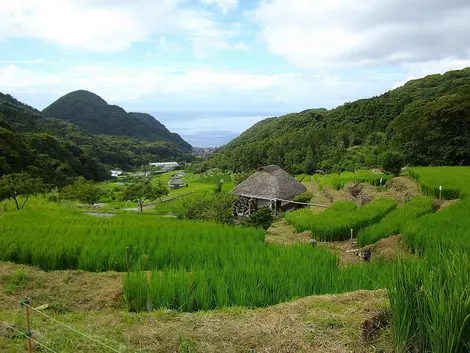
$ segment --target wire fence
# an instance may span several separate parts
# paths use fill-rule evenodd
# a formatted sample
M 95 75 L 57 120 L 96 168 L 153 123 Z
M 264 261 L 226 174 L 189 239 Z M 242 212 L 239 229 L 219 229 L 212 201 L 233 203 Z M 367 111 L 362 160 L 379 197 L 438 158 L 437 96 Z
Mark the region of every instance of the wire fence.
M 60 321 L 36 308 L 35 308 L 28 304 L 28 301 L 18 301 L 16 298 L 7 296 L 1 293 L 0 294 L 1 296 L 17 304 L 24 306 L 41 315 L 52 321 L 85 338 L 110 350 L 111 351 L 121 353 L 122 351 L 114 348 L 103 342 L 93 337 L 78 330 L 71 326 Z M 20 333 L 27 338 L 48 350 L 52 352 L 57 352 L 53 350 L 36 340 L 31 337 L 31 332 L 24 333 L 13 327 L 6 322 L 2 321 L 3 324 L 17 332 Z
M 48 347 L 44 344 L 32 338 L 30 334 L 22 332 L 14 327 L 3 321 L 2 320 L 2 324 L 25 337 L 25 338 L 30 340 L 40 346 L 44 348 L 48 351 L 55 353 L 59 353 L 58 352 Z

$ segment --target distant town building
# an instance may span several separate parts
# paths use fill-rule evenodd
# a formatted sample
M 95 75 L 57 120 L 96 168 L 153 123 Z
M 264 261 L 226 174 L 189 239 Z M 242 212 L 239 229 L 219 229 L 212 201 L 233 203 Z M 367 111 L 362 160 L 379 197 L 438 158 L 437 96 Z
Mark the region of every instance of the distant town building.
M 216 147 L 211 147 L 203 148 L 193 147 L 192 151 L 194 155 L 205 158 L 209 156 L 214 153 L 217 149 Z
M 118 176 L 122 175 L 123 172 L 122 171 L 114 170 L 109 171 L 111 172 L 111 177 L 120 177 Z
M 173 170 L 179 167 L 179 164 L 176 162 L 158 162 L 154 163 L 149 163 L 150 166 L 158 167 L 160 172 L 165 172 Z

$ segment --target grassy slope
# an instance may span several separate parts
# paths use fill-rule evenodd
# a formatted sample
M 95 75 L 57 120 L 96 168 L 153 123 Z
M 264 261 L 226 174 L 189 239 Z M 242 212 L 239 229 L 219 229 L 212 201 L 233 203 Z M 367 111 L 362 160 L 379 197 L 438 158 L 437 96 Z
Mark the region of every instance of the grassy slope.
M 110 272 L 97 274 L 72 271 L 56 271 L 48 273 L 24 266 L 0 263 L 0 293 L 20 299 L 29 296 L 36 307 L 47 302 L 53 307 L 46 313 L 80 330 L 94 335 L 114 347 L 119 347 L 122 352 L 142 350 L 150 352 L 355 352 L 391 352 L 392 342 L 389 328 L 383 330 L 372 344 L 364 344 L 361 325 L 367 319 L 389 308 L 387 297 L 384 291 L 361 291 L 338 295 L 314 296 L 260 310 L 250 310 L 243 308 L 232 308 L 220 311 L 202 312 L 189 314 L 163 310 L 148 314 L 129 314 L 124 307 L 122 297 L 122 274 Z M 58 351 L 101 352 L 99 346 L 80 337 L 53 323 L 41 321 L 39 317 L 33 317 L 33 331 L 37 339 Z M 19 329 L 24 329 L 24 312 L 2 299 L 0 303 L 0 321 L 5 321 Z M 11 333 L 0 323 L 0 346 L 5 347 L 11 352 L 23 352 L 26 344 L 23 339 L 10 339 Z M 189 175 L 188 182 L 199 190 L 214 187 L 207 184 L 194 182 Z M 173 193 L 184 193 L 184 188 Z
M 375 338 L 372 343 L 365 343 L 362 334 L 362 322 L 386 311 L 389 307 L 385 291 L 360 291 L 338 295 L 313 296 L 259 310 L 249 310 L 245 308 L 232 308 L 220 311 L 200 312 L 190 314 L 164 310 L 142 314 L 128 313 L 122 303 L 121 281 L 122 274 L 111 272 L 97 274 L 73 271 L 56 271 L 48 273 L 26 266 L 0 263 L 0 295 L 21 299 L 28 296 L 35 307 L 47 303 L 52 307 L 44 312 L 49 315 L 118 349 L 122 352 L 135 352 L 141 350 L 147 352 L 328 352 L 390 352 L 392 347 L 390 331 L 386 326 Z M 110 352 L 105 349 L 49 320 L 42 320 L 38 313 L 32 316 L 33 337 L 58 352 Z M 3 297 L 0 301 L 0 320 L 24 332 L 24 310 Z M 9 337 L 13 334 L 0 322 L 0 347 L 9 352 L 24 352 L 27 343 L 23 339 Z
M 192 194 L 203 195 L 214 190 L 215 184 L 202 180 L 199 175 L 188 173 L 183 179 L 185 185 L 188 184 L 188 187 L 184 187 L 179 189 L 169 189 L 169 194 L 161 199 L 164 201 L 169 200 L 182 196 Z M 125 209 L 137 207 L 136 203 L 131 201 L 114 201 L 110 202 L 102 201 L 106 204 L 98 209 L 90 209 L 90 211 L 99 212 L 110 212 L 117 213 L 121 212 Z M 169 201 L 167 202 L 158 202 L 156 208 L 151 208 L 143 210 L 146 213 L 151 213 L 161 215 L 168 215 L 173 213 L 174 202 Z M 160 182 L 166 186 L 172 175 L 178 173 L 178 171 L 171 171 L 152 178 L 152 182 L 156 183 Z M 121 186 L 115 181 L 100 183 L 101 188 L 105 191 Z M 222 190 L 228 192 L 233 189 L 233 182 L 223 182 Z M 145 204 L 152 204 L 156 201 L 150 200 L 145 202 Z

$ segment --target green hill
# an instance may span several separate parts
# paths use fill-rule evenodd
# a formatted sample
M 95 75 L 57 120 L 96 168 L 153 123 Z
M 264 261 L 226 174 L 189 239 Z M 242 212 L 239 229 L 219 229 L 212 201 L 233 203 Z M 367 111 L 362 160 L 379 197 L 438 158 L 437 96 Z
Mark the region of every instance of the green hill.
M 163 141 L 172 143 L 183 152 L 190 152 L 192 147 L 177 134 L 171 132 L 162 124 L 149 114 L 141 113 L 128 113 L 120 107 L 115 105 L 110 105 L 104 100 L 96 94 L 83 90 L 79 90 L 66 94 L 57 100 L 42 111 L 44 115 L 70 122 L 93 134 L 103 134 L 117 136 L 125 136 L 150 142 Z
M 109 167 L 116 167 L 127 169 L 152 161 L 167 161 L 171 160 L 182 161 L 191 160 L 195 157 L 183 152 L 182 148 L 171 142 L 163 141 L 150 142 L 125 136 L 116 136 L 93 134 L 67 121 L 47 117 L 36 109 L 20 102 L 9 95 L 0 93 L 0 175 L 16 172 L 27 171 L 35 176 L 41 177 L 45 182 L 55 185 L 65 185 L 80 174 L 88 179 L 103 180 L 109 177 Z M 135 119 L 150 119 L 144 115 Z
M 256 124 L 221 149 L 208 161 L 209 165 L 239 171 L 247 170 L 272 163 L 281 165 L 292 173 L 297 173 L 321 169 L 328 171 L 352 170 L 366 166 L 373 167 L 380 166 L 383 153 L 389 151 L 398 151 L 403 153 L 408 163 L 414 165 L 470 165 L 470 67 L 463 70 L 451 71 L 443 75 L 431 75 L 421 79 L 410 81 L 403 86 L 378 96 L 345 104 L 332 110 L 318 109 L 309 109 L 302 112 L 266 119 Z
M 4 174 L 26 171 L 35 176 L 40 177 L 47 183 L 54 185 L 65 185 L 76 177 L 82 175 L 88 179 L 101 180 L 108 178 L 109 174 L 104 165 L 73 143 L 56 137 L 37 126 L 41 116 L 40 113 L 32 108 L 17 101 L 12 96 L 0 94 L 0 176 Z

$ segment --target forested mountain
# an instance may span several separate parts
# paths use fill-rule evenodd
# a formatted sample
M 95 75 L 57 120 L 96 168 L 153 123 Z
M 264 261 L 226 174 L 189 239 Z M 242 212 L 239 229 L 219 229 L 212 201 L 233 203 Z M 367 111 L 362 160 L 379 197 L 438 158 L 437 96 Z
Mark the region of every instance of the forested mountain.
M 28 106 L 24 105 L 7 95 L 0 94 L 0 175 L 25 171 L 36 177 L 41 177 L 45 183 L 61 186 L 66 184 L 78 176 L 82 175 L 89 179 L 104 180 L 108 177 L 109 173 L 105 166 L 96 159 L 90 156 L 74 143 L 57 138 L 41 129 L 38 125 L 41 116 L 39 112 Z
M 366 166 L 371 167 L 380 166 L 383 152 L 392 151 L 402 152 L 410 165 L 470 165 L 470 67 L 462 70 L 448 72 L 443 75 L 431 75 L 421 79 L 410 81 L 403 86 L 376 97 L 345 104 L 332 110 L 320 109 L 309 109 L 302 112 L 266 119 L 258 123 L 222 148 L 207 161 L 208 165 L 239 171 L 247 170 L 270 164 L 279 164 L 293 173 L 310 172 L 315 169 L 330 171 L 352 170 Z
M 194 156 L 187 154 L 179 147 L 173 143 L 165 141 L 152 142 L 139 140 L 124 136 L 116 136 L 92 134 L 77 126 L 66 121 L 47 117 L 37 110 L 16 100 L 11 96 L 0 93 L 0 175 L 16 172 L 26 171 L 35 176 L 41 177 L 46 183 L 57 185 L 65 185 L 77 176 L 82 175 L 88 179 L 103 180 L 109 177 L 109 167 L 118 167 L 126 169 L 152 161 L 163 161 L 174 160 L 178 161 L 193 160 Z M 148 119 L 144 113 L 143 120 Z
M 192 147 L 177 134 L 171 132 L 151 115 L 143 113 L 128 113 L 120 107 L 115 105 L 110 105 L 104 100 L 96 94 L 83 90 L 79 90 L 66 94 L 57 100 L 42 111 L 44 115 L 70 122 L 93 134 L 103 134 L 117 136 L 125 136 L 150 142 L 165 141 L 173 144 L 183 152 L 190 152 Z

